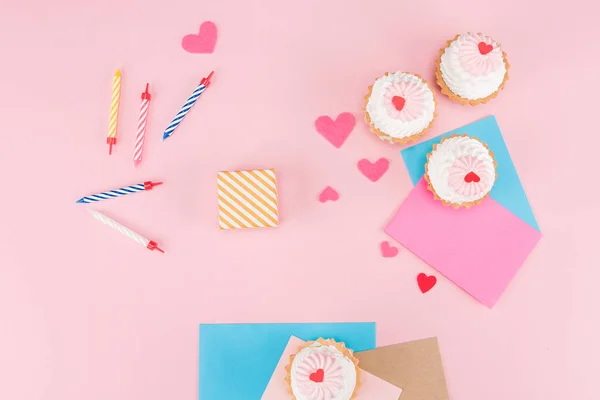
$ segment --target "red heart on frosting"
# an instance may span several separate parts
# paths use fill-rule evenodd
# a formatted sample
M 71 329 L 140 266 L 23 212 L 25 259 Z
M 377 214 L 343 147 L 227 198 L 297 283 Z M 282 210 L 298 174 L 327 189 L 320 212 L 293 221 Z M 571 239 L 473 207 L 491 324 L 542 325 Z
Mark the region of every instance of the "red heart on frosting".
M 402 110 L 405 104 L 405 100 L 403 97 L 399 96 L 394 96 L 392 99 L 392 103 L 397 110 L 400 111 Z
M 471 171 L 464 177 L 464 181 L 468 183 L 473 182 L 475 182 L 476 183 L 480 181 L 480 177 L 475 173 Z
M 323 382 L 324 376 L 324 371 L 323 369 L 319 369 L 315 372 L 310 374 L 309 377 L 310 380 L 315 382 L 318 383 Z
M 487 44 L 484 42 L 480 42 L 478 45 L 479 52 L 483 55 L 490 53 L 493 49 L 493 45 Z

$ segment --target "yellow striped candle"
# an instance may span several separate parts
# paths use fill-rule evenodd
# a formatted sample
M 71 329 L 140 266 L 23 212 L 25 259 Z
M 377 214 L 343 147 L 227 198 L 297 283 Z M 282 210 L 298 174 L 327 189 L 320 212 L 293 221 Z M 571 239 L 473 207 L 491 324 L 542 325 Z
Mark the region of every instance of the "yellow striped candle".
M 277 187 L 275 171 L 271 169 L 256 170 L 225 172 L 219 172 L 217 176 L 218 209 L 219 217 L 219 225 L 221 230 L 246 228 L 273 227 L 278 226 L 278 212 Z
M 120 70 L 117 70 L 114 76 L 112 88 L 112 94 L 110 110 L 109 127 L 107 141 L 109 145 L 109 154 L 113 153 L 112 152 L 112 147 L 116 142 L 117 129 L 120 98 L 121 88 L 121 74 Z

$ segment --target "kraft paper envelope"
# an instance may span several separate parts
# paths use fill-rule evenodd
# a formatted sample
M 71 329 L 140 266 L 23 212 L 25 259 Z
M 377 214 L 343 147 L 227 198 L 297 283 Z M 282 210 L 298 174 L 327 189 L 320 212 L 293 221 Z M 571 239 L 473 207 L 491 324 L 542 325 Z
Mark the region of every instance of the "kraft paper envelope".
M 382 347 L 354 354 L 360 360 L 359 365 L 362 369 L 403 389 L 401 400 L 449 400 L 444 372 L 440 355 L 437 339 L 433 338 L 425 339 Z
M 284 379 L 286 375 L 285 368 L 288 365 L 290 356 L 297 351 L 298 347 L 305 343 L 305 342 L 292 335 L 277 365 L 269 383 L 261 399 L 262 400 L 283 400 L 292 399 L 288 391 L 288 386 Z M 353 400 L 398 400 L 402 391 L 400 388 L 368 372 L 363 369 L 361 373 L 360 386 L 357 396 Z

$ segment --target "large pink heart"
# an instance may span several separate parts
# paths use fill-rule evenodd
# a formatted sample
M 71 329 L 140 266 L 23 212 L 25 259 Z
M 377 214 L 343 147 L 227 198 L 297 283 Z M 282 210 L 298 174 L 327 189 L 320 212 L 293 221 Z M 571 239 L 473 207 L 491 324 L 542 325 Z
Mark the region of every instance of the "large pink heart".
M 389 160 L 383 158 L 379 158 L 375 163 L 371 163 L 368 159 L 361 159 L 358 163 L 358 168 L 363 175 L 373 182 L 375 182 L 379 180 L 387 170 L 389 166 Z
M 209 20 L 201 24 L 198 34 L 187 34 L 182 40 L 182 46 L 184 50 L 190 53 L 204 54 L 209 53 L 213 53 L 216 44 L 217 36 L 217 29 L 215 24 Z
M 336 148 L 340 148 L 348 137 L 355 125 L 355 118 L 350 112 L 340 113 L 334 122 L 329 116 L 320 116 L 315 122 L 316 130 Z

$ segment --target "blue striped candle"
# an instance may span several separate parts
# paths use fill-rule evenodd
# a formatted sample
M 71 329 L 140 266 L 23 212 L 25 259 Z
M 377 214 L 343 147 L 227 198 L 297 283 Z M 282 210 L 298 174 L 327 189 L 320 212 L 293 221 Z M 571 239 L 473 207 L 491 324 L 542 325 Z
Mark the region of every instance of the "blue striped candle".
M 210 84 L 210 79 L 214 72 L 213 70 L 207 77 L 202 79 L 202 80 L 174 118 L 164 132 L 163 137 L 163 141 L 171 136 L 176 128 L 178 127 L 197 100 Z
M 148 181 L 139 184 L 128 186 L 113 190 L 105 192 L 98 193 L 83 197 L 76 202 L 78 203 L 87 204 L 118 197 L 141 191 L 150 190 L 155 186 L 162 184 L 162 182 L 154 182 Z

